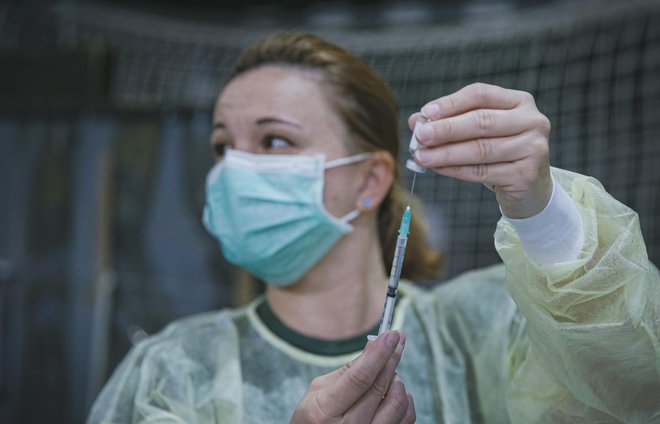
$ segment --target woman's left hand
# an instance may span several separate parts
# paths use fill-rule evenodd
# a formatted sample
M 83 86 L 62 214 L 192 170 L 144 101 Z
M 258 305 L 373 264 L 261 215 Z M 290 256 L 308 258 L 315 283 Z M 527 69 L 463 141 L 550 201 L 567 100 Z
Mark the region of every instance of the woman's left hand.
M 412 423 L 416 420 L 413 397 L 407 392 L 403 382 L 395 371 L 401 358 L 405 342 L 405 335 L 396 331 L 388 331 L 372 342 L 368 342 L 364 352 L 352 362 L 341 368 L 327 374 L 315 378 L 294 411 L 289 424 L 341 424 L 387 423 L 396 424 Z
M 552 191 L 552 183 L 549 166 L 548 140 L 550 131 L 550 122 L 536 107 L 533 96 L 528 93 L 475 82 L 456 92 L 427 103 L 421 110 L 427 121 L 415 134 L 422 147 L 415 156 L 417 163 L 440 174 L 467 181 L 480 182 L 496 193 L 497 200 L 504 214 L 511 218 L 527 218 L 540 212 L 548 204 Z M 409 125 L 412 130 L 417 120 L 423 114 L 415 113 L 409 119 Z

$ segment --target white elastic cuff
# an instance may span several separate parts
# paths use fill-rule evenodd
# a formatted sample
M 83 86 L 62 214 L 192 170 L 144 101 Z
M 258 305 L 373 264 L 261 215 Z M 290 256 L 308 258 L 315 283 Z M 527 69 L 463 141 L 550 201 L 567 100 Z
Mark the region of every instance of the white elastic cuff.
M 553 190 L 550 200 L 544 209 L 532 217 L 521 219 L 512 219 L 503 215 L 514 227 L 520 239 L 526 255 L 540 265 L 576 260 L 584 245 L 584 232 L 582 219 L 577 206 L 565 191 L 553 178 Z

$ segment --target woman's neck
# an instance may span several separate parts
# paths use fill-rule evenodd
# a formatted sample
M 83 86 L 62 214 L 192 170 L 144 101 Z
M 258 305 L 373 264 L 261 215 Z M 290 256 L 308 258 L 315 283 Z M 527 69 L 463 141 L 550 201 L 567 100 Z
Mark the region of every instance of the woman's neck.
M 387 282 L 377 232 L 356 226 L 354 231 L 341 238 L 335 246 L 299 281 L 292 286 L 284 287 L 268 286 L 266 294 L 270 307 L 280 320 L 292 329 L 307 336 L 324 339 L 337 339 L 350 337 L 368 330 L 378 323 L 381 316 Z

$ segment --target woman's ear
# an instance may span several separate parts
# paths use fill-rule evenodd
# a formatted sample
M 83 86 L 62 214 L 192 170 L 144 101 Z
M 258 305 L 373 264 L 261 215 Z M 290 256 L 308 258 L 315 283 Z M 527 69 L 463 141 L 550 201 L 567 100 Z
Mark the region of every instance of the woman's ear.
M 360 191 L 360 195 L 357 201 L 356 209 L 363 213 L 377 209 L 384 199 L 393 184 L 395 172 L 395 162 L 391 154 L 386 151 L 376 151 L 369 159 L 367 163 L 368 169 L 365 182 Z

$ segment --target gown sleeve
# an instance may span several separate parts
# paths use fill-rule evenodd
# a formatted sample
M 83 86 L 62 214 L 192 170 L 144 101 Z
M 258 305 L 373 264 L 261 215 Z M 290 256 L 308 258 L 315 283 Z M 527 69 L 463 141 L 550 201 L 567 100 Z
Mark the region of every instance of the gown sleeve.
M 553 176 L 577 204 L 584 225 L 585 241 L 583 249 L 575 260 L 541 265 L 527 258 L 513 227 L 505 219 L 499 221 L 495 236 L 496 247 L 506 266 L 506 287 L 526 321 L 525 330 L 529 343 L 521 343 L 512 354 L 523 358 L 512 371 L 506 399 L 509 415 L 513 423 L 583 423 L 606 422 L 649 423 L 660 421 L 660 276 L 656 267 L 649 261 L 636 213 L 611 197 L 595 179 L 553 168 Z
M 88 424 L 167 423 L 214 423 L 232 424 L 241 422 L 242 387 L 237 333 L 226 315 L 216 313 L 176 322 L 162 332 L 141 342 L 131 350 L 114 373 L 94 403 L 88 418 Z

